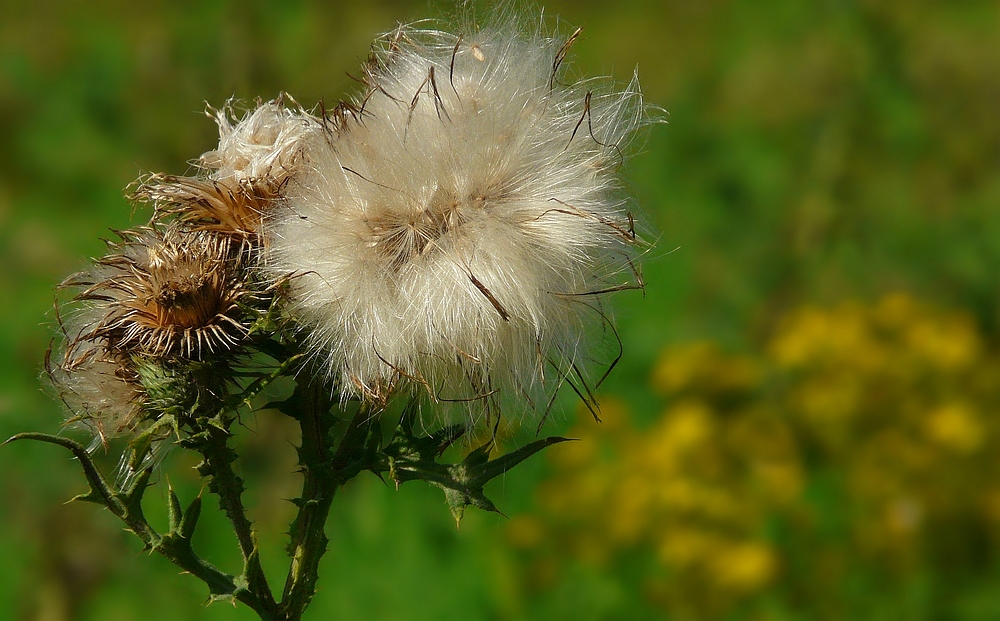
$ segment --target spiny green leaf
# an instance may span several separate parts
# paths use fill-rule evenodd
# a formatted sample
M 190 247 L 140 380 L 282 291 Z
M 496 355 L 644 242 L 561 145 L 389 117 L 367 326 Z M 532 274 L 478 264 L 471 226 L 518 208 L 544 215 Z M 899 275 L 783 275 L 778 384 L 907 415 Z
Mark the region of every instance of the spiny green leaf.
M 73 497 L 66 503 L 68 504 L 74 502 L 88 502 L 98 504 L 103 506 L 107 506 L 104 498 L 92 490 L 89 492 L 84 494 L 80 494 Z
M 490 439 L 489 441 L 469 452 L 462 464 L 469 466 L 478 466 L 487 462 L 492 451 L 496 445 L 494 440 Z
M 238 395 L 234 395 L 227 401 L 226 408 L 230 410 L 235 410 L 244 405 L 249 405 L 251 400 L 258 395 L 273 382 L 287 373 L 287 371 L 304 357 L 304 354 L 296 354 L 281 362 L 277 368 L 271 373 L 254 381 Z
M 179 499 L 168 479 L 167 483 L 168 491 L 168 523 L 170 532 L 178 532 L 182 517 L 182 509 Z
M 129 459 L 129 467 L 133 470 L 138 470 L 146 456 L 150 451 L 154 442 L 173 432 L 180 438 L 179 428 L 176 416 L 165 414 L 159 417 L 155 423 L 132 438 L 129 442 L 129 447 L 132 453 Z M 165 435 L 164 428 L 170 428 Z
M 480 487 L 490 480 L 509 471 L 518 464 L 534 454 L 551 445 L 573 440 L 565 437 L 552 436 L 532 442 L 516 450 L 486 462 L 477 461 L 473 463 L 468 457 L 464 462 L 469 470 L 470 476 L 470 484 Z
M 228 433 L 231 420 L 224 418 L 220 415 L 215 416 L 210 418 L 204 419 L 207 424 L 217 428 Z
M 208 600 L 209 605 L 219 602 L 228 603 L 232 604 L 235 609 L 237 601 L 232 593 L 224 593 L 218 594 L 210 593 Z
M 142 516 L 142 511 L 141 503 L 145 492 L 149 485 L 149 481 L 153 473 L 153 468 L 146 468 L 134 479 L 128 489 L 121 492 L 120 497 L 126 510 L 126 516 Z
M 480 490 L 460 490 L 448 487 L 443 488 L 446 501 L 458 528 L 466 507 L 471 505 L 484 510 L 504 515 Z
M 405 407 L 394 435 L 385 450 L 385 454 L 395 456 L 408 455 L 432 459 L 442 454 L 447 448 L 467 431 L 466 426 L 461 424 L 450 425 L 437 430 L 425 436 L 416 436 L 413 432 L 413 425 L 419 413 L 418 400 L 412 400 Z
M 253 534 L 253 542 L 254 546 L 252 551 L 245 560 L 244 567 L 242 575 L 246 577 L 246 582 L 250 590 L 255 593 L 262 594 L 268 594 L 266 598 L 271 599 L 270 590 L 260 563 L 259 550 L 255 534 Z
M 381 458 L 376 461 L 378 465 L 371 469 L 378 474 L 388 471 L 389 476 L 398 485 L 409 480 L 421 479 L 439 487 L 444 491 L 447 503 L 456 522 L 460 522 L 466 507 L 470 505 L 488 511 L 500 513 L 495 504 L 485 496 L 484 486 L 492 479 L 504 473 L 547 446 L 568 440 L 560 437 L 551 437 L 536 441 L 493 460 L 488 459 L 496 444 L 492 439 L 470 452 L 461 463 L 451 465 L 441 464 L 436 461 L 446 448 L 466 431 L 463 425 L 454 425 L 445 427 L 425 436 L 418 437 L 413 435 L 413 426 L 417 407 L 411 402 L 404 411 L 392 440 L 381 452 Z
M 184 513 L 179 526 L 178 531 L 180 535 L 183 539 L 190 540 L 194 533 L 200 514 L 202 506 L 202 496 L 201 492 L 188 506 Z

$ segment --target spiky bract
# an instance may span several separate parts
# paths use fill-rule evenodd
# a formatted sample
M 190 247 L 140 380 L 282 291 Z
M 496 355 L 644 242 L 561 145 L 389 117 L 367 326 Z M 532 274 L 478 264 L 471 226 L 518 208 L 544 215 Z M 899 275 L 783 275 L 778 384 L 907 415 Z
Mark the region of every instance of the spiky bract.
M 245 254 L 243 246 L 231 238 L 206 232 L 194 232 L 171 226 L 164 229 L 144 228 L 121 232 L 120 242 L 108 242 L 110 254 L 96 261 L 92 270 L 70 277 L 63 286 L 81 289 L 74 299 L 81 312 L 72 321 L 77 326 L 66 352 L 72 358 L 78 349 L 99 342 L 107 351 L 125 355 L 138 354 L 156 357 L 174 355 L 195 359 L 235 348 L 248 329 L 241 321 L 241 301 L 255 294 L 245 281 Z

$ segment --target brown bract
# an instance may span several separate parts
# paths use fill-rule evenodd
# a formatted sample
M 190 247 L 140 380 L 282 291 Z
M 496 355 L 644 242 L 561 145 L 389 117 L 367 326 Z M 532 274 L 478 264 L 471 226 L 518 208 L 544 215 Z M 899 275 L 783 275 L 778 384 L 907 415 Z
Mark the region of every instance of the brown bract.
M 152 203 L 155 210 L 154 221 L 179 220 L 191 229 L 212 231 L 256 241 L 264 219 L 281 199 L 282 191 L 301 166 L 304 142 L 323 133 L 328 121 L 326 110 L 322 120 L 305 111 L 289 97 L 283 96 L 265 103 L 258 101 L 255 108 L 238 117 L 231 101 L 218 110 L 208 110 L 219 126 L 219 143 L 216 149 L 205 153 L 197 161 L 202 173 L 191 177 L 155 174 L 139 180 L 130 197 L 134 201 Z
M 232 238 L 207 231 L 184 231 L 175 225 L 163 229 L 146 228 L 120 232 L 121 242 L 108 242 L 111 253 L 96 262 L 94 270 L 70 278 L 62 286 L 84 288 L 73 300 L 88 307 L 87 317 L 66 351 L 67 362 L 90 346 L 85 343 L 103 343 L 108 351 L 155 356 L 176 355 L 199 360 L 207 354 L 229 350 L 236 346 L 248 330 L 240 321 L 240 301 L 254 295 L 244 282 L 246 245 Z
M 193 229 L 235 235 L 247 238 L 255 237 L 260 229 L 262 220 L 279 197 L 280 184 L 264 179 L 254 182 L 225 182 L 202 178 L 155 174 L 141 181 L 138 187 L 130 196 L 131 200 L 152 203 L 156 212 L 154 218 L 175 217 Z

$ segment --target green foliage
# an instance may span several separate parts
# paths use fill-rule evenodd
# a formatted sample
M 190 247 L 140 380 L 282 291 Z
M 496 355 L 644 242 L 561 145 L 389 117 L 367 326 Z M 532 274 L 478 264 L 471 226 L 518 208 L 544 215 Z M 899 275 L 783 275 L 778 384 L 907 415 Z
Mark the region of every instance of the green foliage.
M 656 129 L 628 169 L 658 242 L 645 265 L 647 299 L 619 306 L 618 323 L 627 354 L 603 390 L 621 397 L 640 428 L 657 420 L 663 403 L 646 381 L 665 344 L 697 338 L 754 351 L 784 313 L 806 301 L 831 306 L 844 299 L 874 299 L 889 288 L 970 312 L 990 349 L 1000 320 L 995 270 L 1000 258 L 1000 132 L 996 104 L 1000 81 L 1000 53 L 995 2 L 650 2 L 546 3 L 546 11 L 586 30 L 572 50 L 588 74 L 611 68 L 622 81 L 637 62 L 647 98 L 670 111 L 670 126 Z M 97 237 L 131 221 L 121 190 L 143 170 L 184 171 L 187 159 L 215 143 L 214 126 L 193 112 L 232 96 L 247 100 L 288 91 L 307 107 L 325 96 L 329 104 L 346 90 L 373 34 L 427 13 L 424 2 L 199 4 L 147 3 L 124 11 L 108 2 L 60 2 L 41 12 L 35 4 L 6 3 L 0 27 L 0 332 L 0 437 L 28 428 L 57 428 L 64 414 L 37 388 L 41 361 L 53 327 L 39 322 L 51 306 L 51 288 L 85 256 L 103 251 Z M 440 492 L 405 486 L 398 492 L 360 476 L 331 514 L 331 553 L 320 568 L 326 582 L 310 609 L 316 618 L 343 619 L 650 619 L 662 614 L 622 587 L 659 569 L 638 558 L 613 570 L 580 563 L 566 569 L 566 581 L 538 593 L 522 587 L 522 570 L 505 550 L 503 522 L 470 513 L 460 534 L 441 524 Z M 20 443 L 1 450 L 0 618 L 169 619 L 240 619 L 245 611 L 199 604 L 205 592 L 171 565 L 134 557 L 138 546 L 90 516 L 94 507 L 58 504 L 80 488 L 76 464 L 51 459 L 51 448 Z M 946 598 L 954 619 L 996 618 L 995 564 L 962 553 L 945 563 L 923 565 L 893 587 L 859 573 L 843 588 L 859 618 L 937 617 Z M 544 464 L 528 462 L 502 486 L 502 506 L 511 516 L 534 511 L 532 489 L 545 477 Z M 226 525 L 217 521 L 208 496 L 194 543 L 220 564 L 238 570 L 241 560 L 226 556 Z M 850 517 L 824 490 L 836 485 L 838 472 L 810 480 L 825 535 L 835 542 Z M 182 463 L 170 474 L 180 497 L 197 498 L 201 482 Z M 804 552 L 789 571 L 818 576 L 837 562 Z M 281 564 L 284 535 L 261 536 L 264 567 Z M 295 494 L 278 485 L 252 508 L 262 511 Z M 936 526 L 946 543 L 962 531 L 960 522 L 944 520 Z M 167 516 L 165 499 L 149 495 L 148 513 Z M 77 563 L 83 540 L 90 562 Z M 242 474 L 249 479 L 255 462 L 248 458 Z M 767 523 L 778 538 L 787 525 Z M 564 432 L 555 411 L 552 433 Z M 556 455 L 582 444 L 552 447 Z M 287 438 L 273 439 L 275 456 Z M 157 589 L 135 590 L 136 580 Z
M 388 475 L 397 485 L 410 480 L 425 480 L 444 490 L 447 503 L 457 524 L 461 523 L 466 507 L 473 506 L 486 511 L 501 513 L 495 504 L 485 496 L 484 487 L 488 482 L 506 473 L 530 456 L 547 447 L 568 440 L 560 437 L 550 437 L 538 440 L 491 460 L 490 455 L 495 447 L 495 439 L 491 438 L 485 444 L 470 451 L 459 464 L 441 464 L 436 461 L 450 445 L 464 435 L 466 429 L 461 425 L 448 426 L 424 436 L 413 435 L 413 425 L 416 415 L 416 403 L 404 411 L 396 433 L 372 469 L 379 475 L 382 468 L 388 470 Z

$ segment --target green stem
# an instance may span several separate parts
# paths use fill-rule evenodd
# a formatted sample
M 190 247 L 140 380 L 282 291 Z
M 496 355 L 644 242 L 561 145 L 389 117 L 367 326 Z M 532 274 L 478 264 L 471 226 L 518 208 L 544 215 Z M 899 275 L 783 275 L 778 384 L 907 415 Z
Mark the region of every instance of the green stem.
M 200 499 L 196 499 L 185 516 L 186 526 L 179 531 L 173 531 L 165 535 L 158 534 L 147 521 L 141 509 L 142 496 L 149 477 L 144 475 L 128 492 L 118 489 L 107 481 L 96 466 L 83 445 L 71 439 L 39 433 L 22 433 L 14 436 L 2 444 L 23 440 L 35 440 L 64 447 L 74 455 L 81 465 L 91 489 L 89 493 L 76 498 L 102 505 L 124 522 L 128 529 L 140 539 L 146 548 L 157 552 L 185 571 L 202 580 L 208 587 L 213 597 L 234 597 L 256 612 L 260 618 L 266 621 L 285 621 L 256 594 L 241 586 L 237 578 L 224 572 L 197 556 L 191 547 L 191 538 L 200 508 Z
M 315 593 L 319 562 L 326 551 L 329 541 L 325 533 L 325 523 L 340 481 L 336 475 L 333 460 L 331 430 L 336 420 L 330 412 L 332 403 L 328 389 L 318 382 L 308 384 L 302 383 L 295 398 L 296 412 L 289 412 L 298 418 L 302 433 L 299 460 L 304 478 L 301 497 L 297 500 L 298 512 L 290 528 L 291 541 L 289 545 L 289 553 L 292 560 L 283 591 L 281 609 L 289 620 L 299 620 Z
M 199 472 L 204 476 L 210 476 L 209 490 L 218 496 L 220 505 L 233 527 L 241 551 L 248 590 L 256 595 L 268 614 L 267 618 L 280 618 L 277 604 L 272 594 L 261 564 L 251 522 L 248 518 L 242 500 L 242 494 L 245 489 L 243 480 L 234 470 L 232 466 L 238 455 L 228 446 L 229 432 L 209 424 L 204 431 L 204 439 L 197 448 L 203 457 L 203 461 L 199 466 Z
M 255 611 L 261 619 L 269 621 L 278 619 L 271 614 L 266 605 L 257 594 L 239 586 L 236 577 L 223 572 L 195 554 L 188 539 L 169 537 L 162 537 L 157 544 L 146 543 L 157 552 L 184 570 L 205 583 L 214 597 L 228 596 L 233 597 Z

